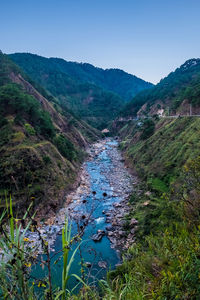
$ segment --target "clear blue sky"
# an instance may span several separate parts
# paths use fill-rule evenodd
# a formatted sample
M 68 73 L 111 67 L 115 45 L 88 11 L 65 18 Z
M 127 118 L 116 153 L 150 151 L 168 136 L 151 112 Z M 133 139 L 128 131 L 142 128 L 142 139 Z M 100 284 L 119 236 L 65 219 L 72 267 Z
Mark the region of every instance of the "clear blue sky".
M 200 57 L 200 0 L 194 0 L 71 0 L 0 0 L 0 48 L 4 53 L 23 52 L 29 52 L 48 57 L 59 57 L 69 60 L 81 62 L 88 62 L 103 68 L 120 68 L 146 80 L 156 83 L 189 58 Z

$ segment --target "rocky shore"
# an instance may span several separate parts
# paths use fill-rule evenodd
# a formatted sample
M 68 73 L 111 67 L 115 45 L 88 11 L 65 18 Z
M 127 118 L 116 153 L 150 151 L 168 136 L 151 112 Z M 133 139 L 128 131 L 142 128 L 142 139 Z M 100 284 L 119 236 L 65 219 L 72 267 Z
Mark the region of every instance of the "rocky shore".
M 90 222 L 94 222 L 100 219 L 103 219 L 102 228 L 99 229 L 90 237 L 93 241 L 98 242 L 105 236 L 111 241 L 111 248 L 114 248 L 120 252 L 128 248 L 134 241 L 135 226 L 137 226 L 137 220 L 131 220 L 131 230 L 128 234 L 124 229 L 127 222 L 126 216 L 129 212 L 128 198 L 137 183 L 137 178 L 133 176 L 125 165 L 122 157 L 118 148 L 118 143 L 111 139 L 107 138 L 92 145 L 88 150 L 88 159 L 82 166 L 80 170 L 79 185 L 73 192 L 66 196 L 66 200 L 63 207 L 56 215 L 49 219 L 38 228 L 40 233 L 49 243 L 49 247 L 53 252 L 53 245 L 58 234 L 60 234 L 67 217 L 78 222 L 81 222 L 83 217 L 86 218 L 88 213 L 84 210 L 88 200 L 93 195 L 95 204 L 104 201 L 105 205 L 105 209 L 101 210 L 100 215 L 97 219 L 91 214 L 90 218 Z M 39 241 L 39 235 L 37 232 L 33 233 L 30 232 L 25 235 L 32 240 L 36 246 Z M 104 179 L 106 184 L 98 183 L 99 178 L 91 175 L 97 168 Z M 102 164 L 102 157 L 105 156 L 106 163 Z M 89 169 L 90 162 L 95 164 Z M 93 190 L 95 186 L 97 190 Z

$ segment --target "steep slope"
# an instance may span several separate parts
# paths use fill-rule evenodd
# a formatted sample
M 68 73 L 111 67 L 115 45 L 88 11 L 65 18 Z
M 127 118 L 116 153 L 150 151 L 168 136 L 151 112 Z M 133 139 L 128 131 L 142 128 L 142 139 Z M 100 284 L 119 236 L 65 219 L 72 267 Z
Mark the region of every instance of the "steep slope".
M 134 187 L 133 193 L 129 200 L 130 212 L 126 215 L 124 229 L 128 240 L 133 239 L 137 241 L 131 245 L 125 258 L 123 264 L 109 274 L 111 283 L 104 299 L 111 297 L 118 299 L 120 294 L 122 299 L 198 299 L 200 295 L 200 287 L 199 276 L 200 258 L 199 254 L 200 244 L 199 236 L 200 232 L 199 222 L 200 216 L 200 143 L 199 135 L 200 131 L 200 117 L 161 118 L 153 117 L 135 120 L 116 120 L 113 125 L 113 130 L 119 133 L 121 140 L 121 148 L 124 152 L 124 157 L 128 166 L 137 173 L 140 179 Z
M 171 73 L 153 88 L 150 90 L 145 91 L 140 93 L 125 107 L 121 113 L 122 116 L 126 116 L 151 114 L 178 115 L 200 114 L 200 59 L 191 59 L 186 61 L 182 66 Z
M 130 165 L 145 182 L 146 180 L 147 186 L 152 189 L 160 188 L 160 192 L 163 192 L 169 189 L 170 185 L 174 183 L 180 175 L 180 171 L 186 163 L 200 155 L 200 143 L 199 139 L 200 125 L 200 118 L 196 117 L 182 117 L 180 118 L 170 118 L 158 120 L 130 121 L 123 126 L 120 130 L 120 134 L 122 141 L 121 147 L 125 151 L 127 160 Z M 117 126 L 122 126 L 121 123 Z
M 88 64 L 81 64 L 70 62 L 66 62 L 65 60 L 54 58 L 49 59 L 36 55 L 24 53 L 18 53 L 10 55 L 10 56 L 31 78 L 44 87 L 54 96 L 58 98 L 61 103 L 75 113 L 92 125 L 101 129 L 108 125 L 106 124 L 115 117 L 124 104 L 124 101 L 121 97 L 126 99 L 130 98 L 138 92 L 143 89 L 151 87 L 152 85 L 120 70 L 104 70 Z
M 82 82 L 88 82 L 96 85 L 106 90 L 113 92 L 117 94 L 126 101 L 128 101 L 139 92 L 145 89 L 149 89 L 154 85 L 145 81 L 131 74 L 127 73 L 122 70 L 118 69 L 103 69 L 95 67 L 92 64 L 84 63 L 68 62 L 62 59 L 54 58 L 50 58 L 49 60 L 54 63 L 57 67 L 61 71 L 67 74 L 71 77 Z
M 12 194 L 15 200 L 16 206 L 20 211 L 24 209 L 33 201 L 33 207 L 44 214 L 49 212 L 57 207 L 62 203 L 64 194 L 74 183 L 77 173 L 77 168 L 82 160 L 84 147 L 91 141 L 96 139 L 100 136 L 98 132 L 85 123 L 78 120 L 67 111 L 63 112 L 54 98 L 50 97 L 53 102 L 49 102 L 29 81 L 23 73 L 7 56 L 0 53 L 0 162 L 0 188 L 1 198 L 6 192 Z
M 33 58 L 33 60 L 38 59 L 43 64 L 51 64 L 55 70 L 59 71 L 66 74 L 72 78 L 80 82 L 85 83 L 90 83 L 98 86 L 104 89 L 115 93 L 127 101 L 129 100 L 142 90 L 152 88 L 153 84 L 145 81 L 131 74 L 127 73 L 122 70 L 118 69 L 106 69 L 98 68 L 90 64 L 86 63 L 81 63 L 65 61 L 64 59 L 54 58 L 44 59 L 47 61 L 45 62 L 43 57 L 38 56 L 26 53 L 16 53 L 9 56 L 18 64 L 24 67 L 27 61 L 30 62 Z

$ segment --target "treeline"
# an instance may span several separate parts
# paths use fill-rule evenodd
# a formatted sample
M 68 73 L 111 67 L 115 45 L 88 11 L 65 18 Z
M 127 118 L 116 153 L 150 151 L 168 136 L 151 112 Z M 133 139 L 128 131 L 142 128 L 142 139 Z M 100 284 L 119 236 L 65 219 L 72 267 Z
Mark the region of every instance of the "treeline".
M 186 99 L 195 106 L 200 106 L 200 60 L 196 59 L 188 61 L 165 78 L 160 81 L 156 86 L 149 90 L 145 90 L 137 95 L 132 100 L 121 112 L 121 116 L 132 115 L 136 115 L 139 109 L 145 104 L 147 104 L 147 109 L 153 104 L 157 101 L 161 101 L 165 107 L 165 102 L 168 101 L 168 106 L 171 110 L 175 109 Z

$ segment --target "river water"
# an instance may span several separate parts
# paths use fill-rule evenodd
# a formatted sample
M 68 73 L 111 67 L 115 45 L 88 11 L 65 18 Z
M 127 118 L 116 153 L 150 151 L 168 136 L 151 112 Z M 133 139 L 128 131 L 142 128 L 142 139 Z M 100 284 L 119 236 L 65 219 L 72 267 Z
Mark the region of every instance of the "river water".
M 81 182 L 77 190 L 70 195 L 71 203 L 65 207 L 61 209 L 56 218 L 55 224 L 51 226 L 46 226 L 43 229 L 51 245 L 51 251 L 52 281 L 54 286 L 61 286 L 62 274 L 62 261 L 60 253 L 56 254 L 62 247 L 62 240 L 60 232 L 67 215 L 72 225 L 72 235 L 76 235 L 78 228 L 82 226 L 85 228 L 82 238 L 83 243 L 80 245 L 81 252 L 77 252 L 70 272 L 80 275 L 81 261 L 81 257 L 87 265 L 84 267 L 85 271 L 85 278 L 90 284 L 95 283 L 100 279 L 104 278 L 107 271 L 113 269 L 121 260 L 119 250 L 116 249 L 115 245 L 111 243 L 106 234 L 99 240 L 95 242 L 92 238 L 100 230 L 107 232 L 106 228 L 112 225 L 112 218 L 108 213 L 116 203 L 123 203 L 128 197 L 131 192 L 132 188 L 133 179 L 125 166 L 118 148 L 118 141 L 109 138 L 92 145 L 88 151 L 89 157 L 87 161 L 83 164 L 81 174 Z M 33 266 L 31 274 L 34 277 L 43 279 L 47 274 L 47 270 L 38 264 Z M 69 283 L 69 289 L 73 288 L 77 283 L 77 279 L 72 278 Z M 73 244 L 72 251 L 76 248 L 77 244 Z

